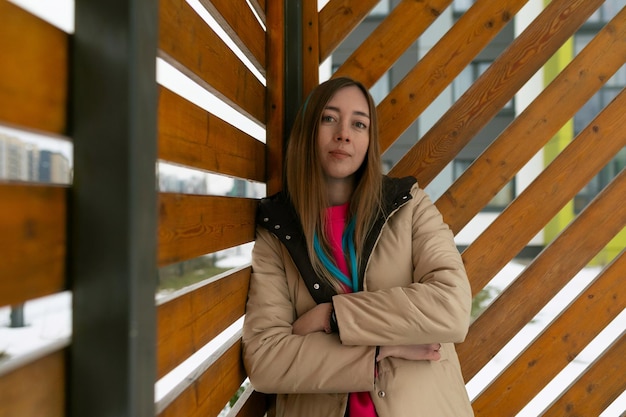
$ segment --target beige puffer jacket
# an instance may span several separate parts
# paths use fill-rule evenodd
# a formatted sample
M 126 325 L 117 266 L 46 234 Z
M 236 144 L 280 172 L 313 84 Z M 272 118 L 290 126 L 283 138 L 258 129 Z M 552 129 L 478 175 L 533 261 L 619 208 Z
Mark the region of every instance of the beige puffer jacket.
M 416 184 L 405 191 L 405 203 L 389 216 L 379 235 L 366 267 L 362 292 L 336 295 L 332 297 L 340 334 L 315 333 L 304 336 L 292 335 L 291 325 L 299 316 L 316 305 L 286 247 L 274 235 L 264 228 L 258 228 L 253 255 L 253 268 L 243 332 L 243 359 L 252 384 L 258 391 L 277 394 L 277 417 L 343 417 L 346 408 L 348 392 L 370 391 L 379 417 L 461 417 L 473 415 L 453 343 L 462 342 L 468 329 L 471 304 L 471 292 L 462 261 L 454 243 L 452 234 L 438 211 L 424 192 Z M 421 344 L 442 342 L 441 361 L 410 361 L 394 358 L 386 358 L 378 364 L 378 374 L 375 379 L 375 345 Z

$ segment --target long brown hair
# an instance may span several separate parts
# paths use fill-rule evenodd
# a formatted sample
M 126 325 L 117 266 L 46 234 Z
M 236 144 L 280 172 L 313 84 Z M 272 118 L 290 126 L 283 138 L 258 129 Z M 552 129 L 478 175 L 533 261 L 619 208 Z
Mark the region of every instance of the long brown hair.
M 331 252 L 325 226 L 325 214 L 329 203 L 326 190 L 326 184 L 318 153 L 318 129 L 324 107 L 338 90 L 350 86 L 356 86 L 361 90 L 367 100 L 370 114 L 368 151 L 362 164 L 356 174 L 356 185 L 350 200 L 350 216 L 357 219 L 354 239 L 357 255 L 357 265 L 360 265 L 360 254 L 369 231 L 381 210 L 382 176 L 377 116 L 375 104 L 367 89 L 359 82 L 346 77 L 329 79 L 314 89 L 306 100 L 297 115 L 289 139 L 286 154 L 284 179 L 285 189 L 299 216 L 304 230 L 309 256 L 316 272 L 334 286 L 339 289 L 337 281 L 323 265 L 315 254 L 313 240 L 316 232 L 324 251 L 329 255 Z

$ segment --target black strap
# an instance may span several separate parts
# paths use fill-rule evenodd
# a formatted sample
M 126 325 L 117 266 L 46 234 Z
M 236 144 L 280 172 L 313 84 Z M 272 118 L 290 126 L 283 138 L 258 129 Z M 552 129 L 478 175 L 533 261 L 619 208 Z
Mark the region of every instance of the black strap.
M 273 196 L 261 200 L 257 213 L 257 224 L 274 234 L 283 244 L 287 249 L 294 263 L 298 269 L 312 297 L 318 304 L 332 301 L 332 296 L 337 294 L 336 290 L 324 280 L 318 277 L 315 272 L 309 257 L 303 230 L 297 214 L 285 194 L 281 192 Z M 414 177 L 392 178 L 384 176 L 383 181 L 383 210 L 372 228 L 368 233 L 359 268 L 359 282 L 362 287 L 364 271 L 376 241 L 387 219 L 392 213 L 411 199 L 410 189 L 416 181 Z
M 308 254 L 305 237 L 297 215 L 283 194 L 279 193 L 273 197 L 262 199 L 257 212 L 257 224 L 274 234 L 286 247 L 294 263 L 298 269 L 312 297 L 318 304 L 327 302 L 331 302 L 332 296 L 337 294 L 334 288 L 324 280 L 319 278 L 315 272 Z

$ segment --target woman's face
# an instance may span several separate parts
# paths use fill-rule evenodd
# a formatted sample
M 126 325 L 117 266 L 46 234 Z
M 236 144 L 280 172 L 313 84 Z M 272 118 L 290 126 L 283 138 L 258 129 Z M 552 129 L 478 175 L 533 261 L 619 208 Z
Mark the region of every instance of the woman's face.
M 369 145 L 369 132 L 370 118 L 368 102 L 362 91 L 356 86 L 348 86 L 337 91 L 328 102 L 323 110 L 318 130 L 318 149 L 323 170 L 327 180 L 350 180 L 364 161 Z

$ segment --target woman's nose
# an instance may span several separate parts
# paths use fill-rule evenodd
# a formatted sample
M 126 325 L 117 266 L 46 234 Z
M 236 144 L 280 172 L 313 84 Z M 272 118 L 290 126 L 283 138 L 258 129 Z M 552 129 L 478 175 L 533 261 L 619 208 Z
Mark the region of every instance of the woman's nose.
M 338 127 L 336 134 L 336 140 L 341 141 L 349 142 L 350 140 L 349 126 L 343 125 L 345 124 L 339 124 Z

